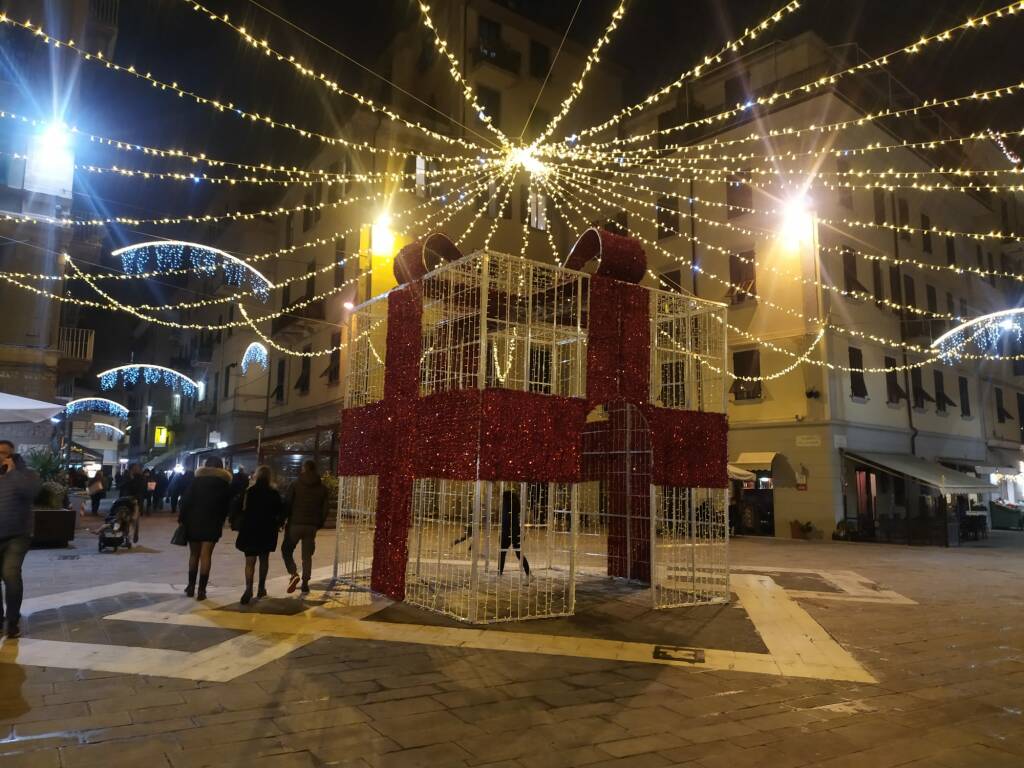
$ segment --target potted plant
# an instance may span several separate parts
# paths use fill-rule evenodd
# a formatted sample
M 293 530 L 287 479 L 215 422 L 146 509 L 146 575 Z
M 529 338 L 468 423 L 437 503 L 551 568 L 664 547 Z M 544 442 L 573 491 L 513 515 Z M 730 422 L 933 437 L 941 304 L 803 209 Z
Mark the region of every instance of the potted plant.
M 65 467 L 59 455 L 51 451 L 36 450 L 27 454 L 26 463 L 39 477 L 42 483 L 33 505 L 33 524 L 32 543 L 36 546 L 66 546 L 74 537 L 76 516 L 68 503 Z
M 809 539 L 814 529 L 813 524 L 809 521 L 805 523 L 798 520 L 791 520 L 790 522 L 791 538 L 798 539 Z

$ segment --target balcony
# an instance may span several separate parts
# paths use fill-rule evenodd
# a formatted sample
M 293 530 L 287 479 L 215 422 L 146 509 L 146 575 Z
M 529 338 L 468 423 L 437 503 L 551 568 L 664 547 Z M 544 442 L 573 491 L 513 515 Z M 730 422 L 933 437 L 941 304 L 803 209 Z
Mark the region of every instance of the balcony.
M 85 372 L 93 361 L 94 333 L 93 329 L 83 329 L 63 326 L 59 328 L 58 339 L 59 359 L 58 364 L 60 372 L 77 376 Z
M 479 40 L 471 52 L 471 61 L 474 68 L 479 68 L 483 72 L 488 72 L 492 75 L 490 79 L 493 84 L 503 88 L 513 85 L 520 78 L 522 56 L 520 52 L 501 41 L 491 41 Z
M 903 322 L 903 330 L 905 341 L 927 345 L 933 340 L 944 333 L 949 329 L 948 321 L 938 318 L 931 318 L 909 315 Z
M 292 306 L 285 310 L 285 314 L 272 319 L 271 334 L 276 335 L 280 333 L 286 333 L 294 335 L 305 335 L 313 328 L 325 320 L 325 303 L 322 298 L 300 307 Z M 298 300 L 304 302 L 305 298 Z

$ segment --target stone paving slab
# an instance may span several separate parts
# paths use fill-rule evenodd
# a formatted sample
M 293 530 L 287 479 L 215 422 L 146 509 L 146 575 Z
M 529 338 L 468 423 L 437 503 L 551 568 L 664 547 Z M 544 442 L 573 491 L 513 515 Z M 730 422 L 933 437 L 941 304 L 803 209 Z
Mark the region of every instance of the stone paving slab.
M 730 558 L 798 593 L 829 593 L 829 598 L 798 597 L 800 607 L 874 676 L 874 683 L 668 667 L 612 660 L 342 637 L 320 637 L 225 683 L 133 674 L 0 663 L 0 766 L 190 768 L 194 766 L 491 766 L 501 768 L 560 766 L 694 766 L 698 768 L 892 766 L 1024 766 L 1024 534 L 995 531 L 989 541 L 954 551 L 826 542 L 735 541 Z M 168 546 L 171 522 L 148 518 L 142 532 L 148 551 L 86 556 L 84 535 L 80 560 L 55 560 L 56 551 L 32 551 L 26 563 L 28 598 L 125 581 L 181 584 L 184 564 L 181 550 Z M 113 630 L 105 612 L 152 608 L 169 597 L 128 592 L 27 617 L 27 638 L 64 638 L 85 631 L 107 633 L 104 642 L 152 642 L 172 650 L 200 649 L 231 628 L 135 623 Z M 846 601 L 832 580 L 795 571 L 771 571 L 781 564 L 808 571 L 853 572 L 914 602 L 908 604 Z M 216 614 L 245 618 L 246 613 L 231 603 L 241 579 L 241 558 L 227 545 L 215 553 Z M 276 591 L 264 608 L 283 622 L 309 609 L 297 599 Z M 683 609 L 656 615 L 666 631 L 691 633 L 696 614 Z M 571 635 L 569 629 L 544 621 L 528 628 L 532 634 Z M 322 535 L 316 565 L 329 563 L 331 539 Z M 729 620 L 748 622 L 745 612 L 729 607 Z M 589 630 L 636 632 L 595 623 Z M 708 630 L 727 635 L 728 622 Z M 271 577 L 284 573 L 275 561 Z

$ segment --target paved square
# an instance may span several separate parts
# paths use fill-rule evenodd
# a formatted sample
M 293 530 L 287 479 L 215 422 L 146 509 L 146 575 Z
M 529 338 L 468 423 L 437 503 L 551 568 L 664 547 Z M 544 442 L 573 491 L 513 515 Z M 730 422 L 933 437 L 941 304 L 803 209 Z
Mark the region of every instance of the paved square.
M 172 522 L 156 517 L 143 530 L 144 548 L 99 555 L 84 531 L 73 550 L 36 550 L 28 557 L 25 637 L 0 647 L 0 765 L 293 766 L 532 766 L 620 765 L 767 766 L 1024 765 L 1024 593 L 1024 534 L 996 532 L 989 541 L 958 550 L 741 539 L 732 543 L 734 601 L 728 605 L 651 612 L 643 593 L 601 579 L 582 584 L 577 616 L 478 629 L 330 585 L 331 536 L 321 536 L 316 588 L 307 599 L 284 595 L 283 567 L 273 562 L 270 598 L 240 607 L 241 558 L 226 537 L 215 554 L 211 599 L 201 604 L 181 596 L 184 552 L 168 544 Z

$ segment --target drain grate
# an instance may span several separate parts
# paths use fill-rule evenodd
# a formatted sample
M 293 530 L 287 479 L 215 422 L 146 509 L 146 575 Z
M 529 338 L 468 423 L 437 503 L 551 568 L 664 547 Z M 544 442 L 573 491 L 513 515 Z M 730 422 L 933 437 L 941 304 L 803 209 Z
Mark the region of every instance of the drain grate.
M 58 555 L 56 559 L 59 560 L 77 560 L 81 557 L 76 554 L 68 554 L 66 555 Z

